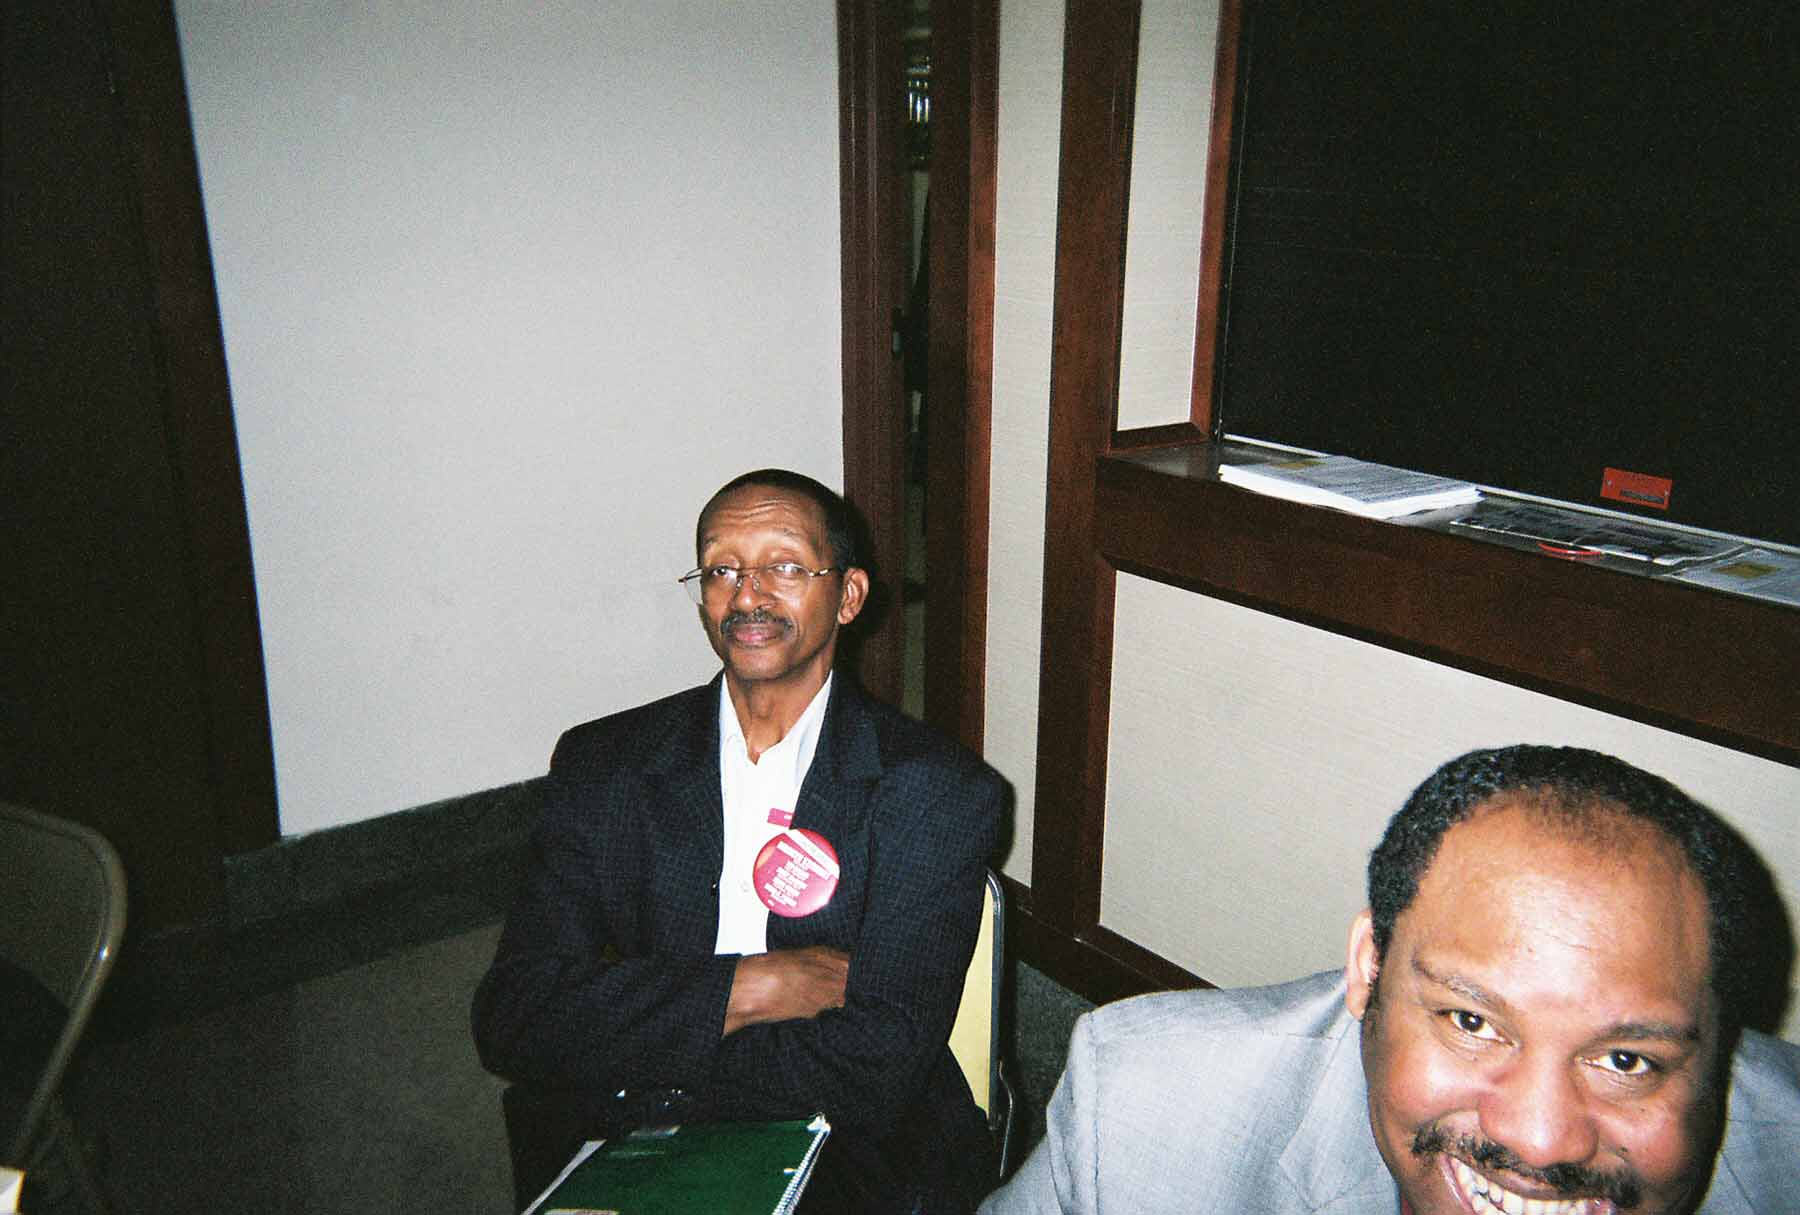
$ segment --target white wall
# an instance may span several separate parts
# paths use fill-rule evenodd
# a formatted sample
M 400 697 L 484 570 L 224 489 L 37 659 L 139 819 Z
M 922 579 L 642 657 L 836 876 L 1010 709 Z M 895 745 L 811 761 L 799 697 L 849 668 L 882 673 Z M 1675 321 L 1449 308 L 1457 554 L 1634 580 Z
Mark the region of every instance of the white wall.
M 1266 983 L 1343 964 L 1348 922 L 1362 906 L 1367 857 L 1388 819 L 1417 784 L 1443 761 L 1477 747 L 1526 743 L 1581 746 L 1609 753 L 1665 777 L 1733 823 L 1773 868 L 1791 919 L 1800 924 L 1800 770 L 1158 583 L 1122 574 L 1117 599 L 1101 923 L 1222 987 Z M 1800 999 L 1796 995 L 1785 1032 L 1800 1041 Z
M 1800 771 L 1220 601 L 1122 574 L 1116 607 L 1101 924 L 1212 981 L 1230 986 L 1274 981 L 1341 964 L 1348 920 L 1363 904 L 1363 865 L 1388 816 L 1436 765 L 1473 747 L 1535 741 L 1605 749 L 1669 778 L 1735 823 L 1773 869 L 1792 918 L 1800 922 Z M 1035 762 L 1050 321 L 1062 6 L 1053 0 L 1018 0 L 1002 7 L 999 201 L 986 754 L 1020 789 L 1019 825 L 1006 873 L 1029 883 Z M 1196 286 L 1202 193 L 1193 185 L 1193 151 L 1206 146 L 1216 0 L 1145 0 L 1121 357 L 1121 425 L 1151 425 L 1187 417 Z M 1800 996 L 1784 1032 L 1800 1042 Z M 1193 66 L 1193 79 L 1174 69 L 1182 54 Z
M 693 514 L 712 488 L 744 468 L 781 463 L 842 484 L 835 7 L 827 0 L 625 0 L 502 6 L 478 0 L 272 4 L 179 0 L 177 7 L 241 449 L 266 658 L 283 833 L 297 834 L 539 774 L 561 727 L 706 678 L 716 665 L 673 578 L 691 565 Z
M 1219 15 L 1217 0 L 1145 0 L 1141 13 L 1134 115 L 1117 413 L 1121 430 L 1189 420 L 1198 302 L 1201 237 Z
M 990 520 L 984 755 L 1013 784 L 1016 798 L 1015 833 L 1002 869 L 1020 882 L 1030 882 L 1035 770 L 1054 275 L 1057 173 L 1059 162 L 1063 5 L 1050 0 L 1008 1 L 1000 7 L 994 332 L 992 400 Z

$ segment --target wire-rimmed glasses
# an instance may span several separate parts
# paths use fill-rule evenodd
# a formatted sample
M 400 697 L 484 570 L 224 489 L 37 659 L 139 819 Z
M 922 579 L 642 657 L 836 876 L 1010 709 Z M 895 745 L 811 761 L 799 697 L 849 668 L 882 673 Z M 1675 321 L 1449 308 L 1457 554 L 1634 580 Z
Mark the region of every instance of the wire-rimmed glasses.
M 783 598 L 798 598 L 814 578 L 839 571 L 841 567 L 830 566 L 814 570 L 796 562 L 776 562 L 758 566 L 744 567 L 720 564 L 697 567 L 677 580 L 686 587 L 690 597 L 697 605 L 728 600 L 735 595 L 743 579 L 748 577 L 756 588 Z

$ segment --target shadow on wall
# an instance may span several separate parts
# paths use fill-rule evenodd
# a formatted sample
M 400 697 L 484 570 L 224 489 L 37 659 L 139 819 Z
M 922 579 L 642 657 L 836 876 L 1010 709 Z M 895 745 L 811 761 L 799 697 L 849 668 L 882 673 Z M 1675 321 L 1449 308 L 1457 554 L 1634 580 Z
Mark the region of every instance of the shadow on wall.
M 1743 844 L 1752 861 L 1747 903 L 1750 921 L 1746 926 L 1746 960 L 1755 979 L 1746 1001 L 1746 1026 L 1778 1036 L 1792 997 L 1796 948 L 1793 927 L 1771 871 L 1748 843 Z

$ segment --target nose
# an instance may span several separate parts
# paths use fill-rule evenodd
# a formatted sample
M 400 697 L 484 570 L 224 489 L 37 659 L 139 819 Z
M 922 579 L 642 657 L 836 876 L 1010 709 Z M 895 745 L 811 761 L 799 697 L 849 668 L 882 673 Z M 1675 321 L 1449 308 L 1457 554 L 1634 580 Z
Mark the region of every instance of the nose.
M 1509 1149 L 1526 1165 L 1541 1169 L 1560 1163 L 1583 1164 L 1589 1161 L 1598 1148 L 1598 1133 L 1581 1080 L 1566 1061 L 1519 1059 L 1498 1078 L 1479 1106 L 1481 1129 L 1487 1138 Z
M 768 599 L 760 582 L 760 570 L 745 570 L 739 576 L 733 589 L 730 602 L 733 610 L 747 610 Z

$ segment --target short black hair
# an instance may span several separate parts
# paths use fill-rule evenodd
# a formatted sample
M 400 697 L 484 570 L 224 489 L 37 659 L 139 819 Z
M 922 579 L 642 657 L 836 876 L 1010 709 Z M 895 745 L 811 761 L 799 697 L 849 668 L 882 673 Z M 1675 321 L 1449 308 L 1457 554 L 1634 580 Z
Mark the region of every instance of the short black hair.
M 1531 797 L 1535 808 L 1578 825 L 1590 814 L 1611 812 L 1651 825 L 1678 848 L 1704 889 L 1709 911 L 1710 978 L 1728 1034 L 1742 1026 L 1758 984 L 1756 960 L 1748 938 L 1749 902 L 1759 865 L 1739 835 L 1714 813 L 1665 780 L 1606 754 L 1575 748 L 1521 745 L 1469 752 L 1443 765 L 1416 789 L 1388 825 L 1368 864 L 1368 895 L 1376 954 L 1384 956 L 1398 918 L 1411 904 L 1446 832 L 1478 809 L 1507 793 Z
M 796 494 L 814 502 L 822 512 L 834 567 L 840 570 L 861 566 L 856 517 L 844 498 L 815 479 L 790 470 L 767 468 L 741 474 L 720 487 L 707 501 L 696 522 L 696 550 L 697 556 L 702 542 L 701 530 L 710 512 L 722 497 L 744 486 L 762 486 Z

